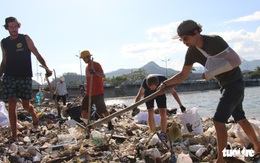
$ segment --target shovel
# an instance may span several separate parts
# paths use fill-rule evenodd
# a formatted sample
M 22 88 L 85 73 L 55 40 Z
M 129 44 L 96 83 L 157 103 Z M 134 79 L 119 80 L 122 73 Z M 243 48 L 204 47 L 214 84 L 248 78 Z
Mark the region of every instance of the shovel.
M 175 87 L 180 84 L 176 84 L 168 86 L 161 90 L 158 90 L 152 94 L 135 103 L 132 105 L 112 114 L 110 114 L 110 115 L 88 125 L 87 128 L 92 129 L 90 128 L 94 128 L 101 125 L 101 124 L 110 120 L 113 118 L 123 114 L 124 113 L 134 109 L 135 108 L 136 108 L 140 105 L 155 98 L 156 97 L 162 92 L 163 92 L 171 88 Z

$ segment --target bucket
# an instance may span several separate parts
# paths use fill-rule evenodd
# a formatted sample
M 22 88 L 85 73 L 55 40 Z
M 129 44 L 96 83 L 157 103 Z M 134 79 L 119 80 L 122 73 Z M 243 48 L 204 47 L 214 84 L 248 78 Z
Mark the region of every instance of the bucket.
M 67 110 L 66 111 L 67 114 L 73 119 L 78 122 L 82 122 L 81 118 L 80 120 L 81 116 L 81 106 L 80 105 L 78 106 L 72 107 Z

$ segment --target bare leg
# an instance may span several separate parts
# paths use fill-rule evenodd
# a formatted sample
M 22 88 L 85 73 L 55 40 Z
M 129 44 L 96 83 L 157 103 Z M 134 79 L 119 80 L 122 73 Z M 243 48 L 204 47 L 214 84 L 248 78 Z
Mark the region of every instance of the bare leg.
M 214 121 L 213 120 L 214 124 L 216 130 L 217 140 L 218 159 L 217 157 L 216 163 L 225 163 L 225 160 L 223 158 L 223 152 L 222 154 L 223 149 L 227 146 L 227 132 L 226 128 L 225 123 L 223 123 Z
M 8 98 L 9 110 L 9 118 L 11 129 L 12 135 L 12 137 L 16 142 L 18 138 L 17 137 L 17 116 L 16 111 L 17 103 L 17 99 L 13 97 L 9 97 L 11 98 Z
M 260 144 L 257 139 L 256 135 L 252 126 L 247 119 L 243 119 L 243 120 L 238 121 L 238 123 L 242 128 L 251 141 L 254 146 L 254 150 L 256 154 L 257 153 L 260 152 Z
M 114 127 L 110 119 L 108 122 L 107 120 L 108 126 L 108 130 L 114 130 Z M 104 117 L 106 117 L 110 115 L 111 114 L 107 111 L 101 115 Z
M 159 111 L 161 119 L 160 123 L 161 123 L 162 132 L 166 133 L 167 129 L 167 121 L 166 108 L 159 108 Z
M 155 128 L 155 123 L 154 114 L 154 110 L 155 109 L 152 108 L 148 109 L 148 121 L 150 129 L 151 132 L 155 132 L 156 131 Z
M 81 113 L 82 118 L 84 119 L 88 119 L 88 111 L 86 110 L 82 110 Z
M 34 124 L 38 122 L 38 119 L 34 109 L 33 105 L 29 103 L 29 100 L 22 100 L 22 104 L 24 109 L 30 114 L 33 120 L 33 122 Z
M 105 111 L 107 112 L 103 113 L 103 117 L 106 117 L 110 115 L 109 112 Z

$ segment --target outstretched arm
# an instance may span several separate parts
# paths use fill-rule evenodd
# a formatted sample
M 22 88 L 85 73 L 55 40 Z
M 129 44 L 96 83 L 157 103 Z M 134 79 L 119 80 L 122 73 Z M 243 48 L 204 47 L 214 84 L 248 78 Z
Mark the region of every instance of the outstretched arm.
M 163 90 L 165 87 L 170 86 L 181 84 L 188 76 L 192 68 L 192 64 L 191 66 L 185 66 L 184 64 L 182 71 L 179 73 L 168 79 L 163 82 L 158 86 L 157 90 Z
M 26 38 L 26 41 L 30 50 L 35 56 L 37 59 L 41 64 L 42 65 L 46 67 L 46 70 L 47 74 L 52 74 L 52 72 L 53 71 L 49 70 L 48 66 L 47 66 L 45 61 L 41 55 L 38 51 L 33 42 L 31 38 L 27 35 L 25 38 Z
M 141 98 L 144 93 L 145 89 L 141 86 L 139 89 L 139 90 L 135 98 L 135 102 L 141 101 L 140 100 Z
M 179 106 L 183 106 L 179 97 L 177 93 L 174 89 L 170 89 L 170 92 L 173 96 L 176 101 L 179 105 Z
M 184 65 L 181 72 L 177 74 L 163 82 L 164 84 L 164 85 L 168 86 L 170 85 L 179 84 L 183 82 L 188 76 L 191 71 L 192 67 L 192 65 L 188 66 L 186 66 Z

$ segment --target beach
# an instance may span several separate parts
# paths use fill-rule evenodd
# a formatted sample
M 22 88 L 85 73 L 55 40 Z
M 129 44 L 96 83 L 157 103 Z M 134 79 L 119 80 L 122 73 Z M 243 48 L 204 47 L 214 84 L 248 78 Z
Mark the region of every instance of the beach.
M 132 163 L 160 162 L 167 163 L 177 161 L 182 162 L 189 159 L 189 163 L 194 162 L 214 162 L 217 156 L 215 131 L 212 120 L 209 118 L 213 115 L 216 104 L 220 95 L 218 90 L 210 90 L 212 91 L 194 92 L 185 92 L 179 93 L 180 98 L 188 110 L 195 110 L 198 112 L 187 112 L 185 115 L 196 115 L 189 118 L 192 128 L 187 128 L 187 122 L 182 123 L 181 116 L 184 116 L 178 109 L 177 114 L 172 112 L 167 113 L 169 128 L 168 132 L 169 140 L 167 143 L 163 143 L 157 135 L 160 131 L 160 126 L 157 124 L 156 132 L 151 133 L 147 124 L 147 116 L 144 105 L 140 106 L 142 112 L 134 117 L 131 116 L 131 111 L 125 112 L 120 115 L 113 118 L 114 130 L 109 131 L 105 122 L 96 127 L 91 129 L 87 128 L 84 124 L 76 122 L 69 116 L 66 107 L 62 108 L 63 118 L 61 119 L 57 117 L 55 105 L 51 99 L 45 99 L 42 105 L 34 107 L 39 117 L 39 125 L 36 129 L 32 124 L 30 117 L 23 110 L 20 105 L 18 106 L 19 134 L 18 142 L 13 143 L 9 142 L 10 134 L 10 126 L 6 125 L 0 127 L 0 161 L 5 163 L 14 162 L 63 162 L 72 163 L 76 162 L 111 163 L 123 162 Z M 242 149 L 251 150 L 252 146 L 239 126 L 235 123 L 226 124 L 228 132 L 228 142 L 233 150 Z M 260 87 L 252 87 L 245 90 L 245 100 L 244 105 L 248 118 L 252 118 L 259 119 L 259 111 L 258 113 Z M 121 111 L 133 103 L 134 97 L 122 97 L 105 99 L 108 109 L 111 114 Z M 249 120 L 253 125 L 260 139 L 260 120 Z M 167 95 L 169 109 L 178 107 L 176 103 L 170 95 Z M 236 157 L 242 160 L 252 159 L 241 154 Z M 97 122 L 102 119 L 92 120 L 90 124 Z M 158 115 L 156 114 L 155 119 L 158 124 Z M 72 109 L 72 112 L 77 111 Z M 228 158 L 233 160 L 233 157 Z

